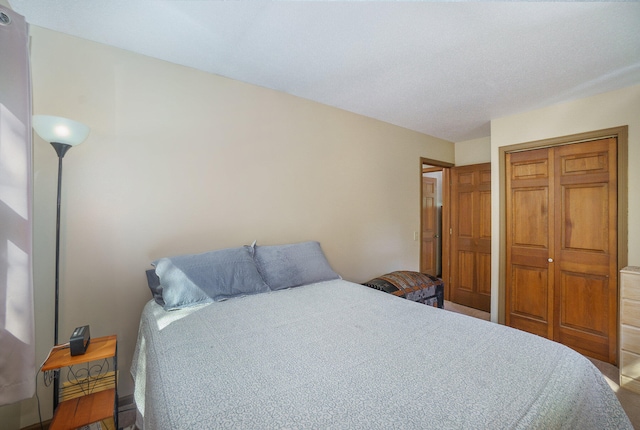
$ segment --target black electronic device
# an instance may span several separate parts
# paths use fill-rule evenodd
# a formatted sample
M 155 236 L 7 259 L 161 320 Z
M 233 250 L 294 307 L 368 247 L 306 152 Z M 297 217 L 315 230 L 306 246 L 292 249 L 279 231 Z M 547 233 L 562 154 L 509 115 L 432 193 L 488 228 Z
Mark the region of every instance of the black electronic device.
M 89 325 L 77 327 L 73 332 L 70 338 L 70 355 L 72 356 L 81 355 L 85 353 L 90 341 L 90 332 Z

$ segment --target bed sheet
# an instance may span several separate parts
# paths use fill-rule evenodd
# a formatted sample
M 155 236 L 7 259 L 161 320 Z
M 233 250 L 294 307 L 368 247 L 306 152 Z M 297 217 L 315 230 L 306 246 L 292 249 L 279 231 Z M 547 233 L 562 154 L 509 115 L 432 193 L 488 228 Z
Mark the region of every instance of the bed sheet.
M 586 358 L 562 345 L 522 331 L 416 303 L 341 279 L 168 312 L 152 301 L 146 305 L 140 323 L 138 341 L 131 371 L 135 382 L 135 399 L 145 428 L 158 430 L 206 428 L 315 429 L 499 429 L 632 429 L 631 424 L 600 372 Z

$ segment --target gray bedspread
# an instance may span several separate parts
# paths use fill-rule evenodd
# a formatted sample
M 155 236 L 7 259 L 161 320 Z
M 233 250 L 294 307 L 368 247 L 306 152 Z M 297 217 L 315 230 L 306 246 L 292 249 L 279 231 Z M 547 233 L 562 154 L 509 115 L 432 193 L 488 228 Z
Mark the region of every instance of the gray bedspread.
M 335 280 L 168 312 L 151 300 L 146 306 L 141 319 L 137 346 L 131 371 L 135 381 L 135 399 L 146 430 L 238 428 L 245 429 L 579 429 L 632 429 L 630 422 L 600 372 L 586 358 L 561 345 L 524 332 L 416 303 L 347 281 Z

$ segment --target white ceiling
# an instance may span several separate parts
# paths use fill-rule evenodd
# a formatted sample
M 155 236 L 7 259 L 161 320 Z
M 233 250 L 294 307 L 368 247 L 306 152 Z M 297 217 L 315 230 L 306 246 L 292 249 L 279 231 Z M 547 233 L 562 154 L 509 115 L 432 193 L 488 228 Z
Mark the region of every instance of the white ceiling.
M 9 0 L 10 5 L 32 24 L 327 104 L 451 141 L 461 141 L 490 135 L 489 120 L 640 83 L 640 2 L 444 2 L 302 1 L 292 2 L 176 0 Z

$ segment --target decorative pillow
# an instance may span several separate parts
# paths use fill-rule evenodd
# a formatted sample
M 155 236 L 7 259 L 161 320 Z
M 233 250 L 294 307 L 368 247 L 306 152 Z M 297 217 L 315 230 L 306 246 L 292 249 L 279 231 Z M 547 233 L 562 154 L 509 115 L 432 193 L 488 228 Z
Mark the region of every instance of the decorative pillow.
M 145 271 L 147 278 L 148 285 L 152 295 L 153 299 L 160 305 L 164 307 L 165 303 L 162 297 L 162 287 L 160 284 L 160 280 L 153 269 L 150 269 Z
M 240 247 L 207 252 L 200 254 L 185 255 L 159 259 L 152 263 L 160 280 L 165 311 L 213 301 L 219 301 L 236 296 L 255 294 L 269 291 L 269 288 L 260 275 L 250 252 L 244 247 Z
M 267 246 L 252 246 L 247 248 L 253 249 L 253 255 L 260 273 L 271 290 L 277 290 L 304 285 L 312 283 L 342 278 L 332 270 L 318 242 L 312 241 L 294 244 Z

